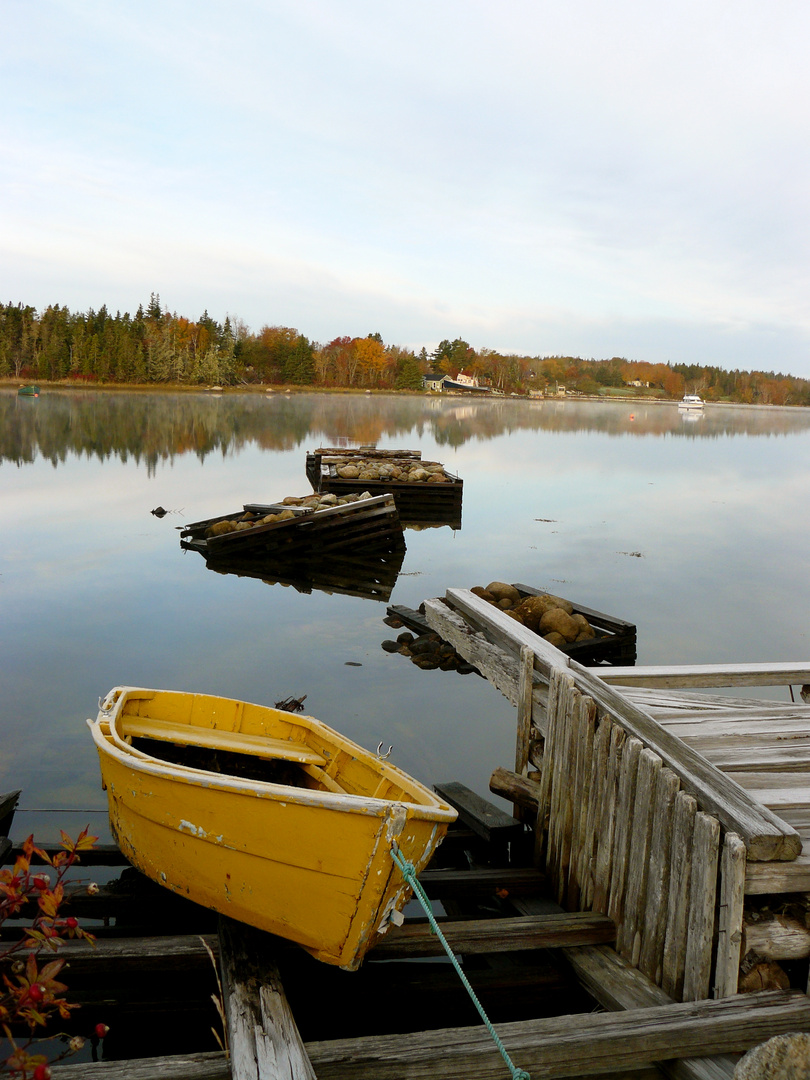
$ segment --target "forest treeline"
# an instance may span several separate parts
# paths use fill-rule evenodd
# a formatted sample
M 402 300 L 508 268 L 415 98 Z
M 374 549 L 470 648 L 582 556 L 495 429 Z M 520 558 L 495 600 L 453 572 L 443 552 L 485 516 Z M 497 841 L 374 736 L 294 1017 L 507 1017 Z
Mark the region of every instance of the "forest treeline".
M 461 338 L 443 340 L 431 354 L 385 343 L 379 332 L 360 337 L 342 336 L 324 344 L 309 339 L 295 328 L 265 325 L 255 334 L 239 319 L 227 317 L 221 324 L 204 312 L 196 321 L 168 311 L 154 293 L 145 309 L 141 305 L 134 315 L 108 312 L 107 307 L 76 314 L 57 304 L 40 311 L 23 303 L 0 305 L 0 377 L 31 381 L 73 382 L 91 384 L 240 385 L 257 384 L 397 390 L 422 390 L 424 376 L 432 371 L 453 376 L 462 371 L 507 394 L 565 386 L 568 392 L 608 395 L 617 391 L 679 399 L 685 392 L 698 393 L 707 400 L 810 406 L 810 380 L 770 371 L 730 371 L 710 365 L 654 364 L 617 357 L 597 360 L 566 356 L 530 356 L 474 347 Z

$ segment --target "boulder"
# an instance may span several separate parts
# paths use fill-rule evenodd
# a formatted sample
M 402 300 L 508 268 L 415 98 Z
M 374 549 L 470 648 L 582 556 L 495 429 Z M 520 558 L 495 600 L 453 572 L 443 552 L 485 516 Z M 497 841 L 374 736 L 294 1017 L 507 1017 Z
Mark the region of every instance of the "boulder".
M 552 632 L 558 633 L 568 642 L 575 641 L 581 629 L 571 615 L 560 608 L 550 608 L 542 617 L 538 626 L 538 632 L 544 636 Z
M 755 1047 L 744 1055 L 734 1068 L 733 1080 L 805 1080 L 810 1074 L 810 1034 L 802 1032 L 778 1035 Z
M 501 581 L 492 581 L 485 589 L 498 601 L 505 599 L 510 599 L 514 605 L 520 603 L 520 595 L 516 588 L 512 585 Z

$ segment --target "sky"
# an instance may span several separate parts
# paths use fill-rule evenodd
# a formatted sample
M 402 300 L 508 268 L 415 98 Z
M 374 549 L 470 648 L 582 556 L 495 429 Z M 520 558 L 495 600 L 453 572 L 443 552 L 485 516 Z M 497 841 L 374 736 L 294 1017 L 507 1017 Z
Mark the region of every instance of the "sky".
M 255 333 L 264 325 L 293 326 L 315 341 L 379 332 L 387 343 L 431 350 L 441 339 L 462 337 L 476 347 L 537 356 L 574 355 L 779 371 L 810 378 L 810 7 L 805 0 L 683 0 L 667 6 L 643 0 L 414 0 L 400 5 L 360 0 L 3 0 L 0 62 L 0 302 L 133 312 L 157 292 L 165 309 L 190 317 L 239 318 Z

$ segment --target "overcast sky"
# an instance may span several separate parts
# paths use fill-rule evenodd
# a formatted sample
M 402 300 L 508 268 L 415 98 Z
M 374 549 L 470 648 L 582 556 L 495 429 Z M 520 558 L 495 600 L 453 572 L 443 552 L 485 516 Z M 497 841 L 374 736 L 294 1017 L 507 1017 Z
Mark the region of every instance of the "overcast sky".
M 378 331 L 388 343 L 432 348 L 441 338 L 463 337 L 476 346 L 537 355 L 566 354 L 779 370 L 810 377 L 809 233 L 810 179 L 810 4 L 805 0 L 679 0 L 667 6 L 639 0 L 411 0 L 404 4 L 365 0 L 1 0 L 0 70 L 0 301 L 133 311 L 157 291 L 164 306 L 185 316 L 239 317 L 255 332 L 264 324 L 293 326 L 317 341 Z

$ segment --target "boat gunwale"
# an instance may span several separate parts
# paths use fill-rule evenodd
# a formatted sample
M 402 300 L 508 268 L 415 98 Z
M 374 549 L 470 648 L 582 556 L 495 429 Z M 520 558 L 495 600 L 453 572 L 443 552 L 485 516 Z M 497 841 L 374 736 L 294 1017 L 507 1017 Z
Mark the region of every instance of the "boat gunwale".
M 411 816 L 437 822 L 454 822 L 457 815 L 455 809 L 419 781 L 387 761 L 381 762 L 380 778 L 393 772 L 391 779 L 405 788 L 409 786 L 424 794 L 430 802 L 422 803 L 405 798 L 381 798 L 349 792 L 341 793 L 241 778 L 227 773 L 220 773 L 164 761 L 128 744 L 116 729 L 116 724 L 121 718 L 128 691 L 142 691 L 146 688 L 116 687 L 110 693 L 122 691 L 113 708 L 108 710 L 100 709 L 96 719 L 86 720 L 100 755 L 104 755 L 137 772 L 168 780 L 174 779 L 191 785 L 276 801 L 294 802 L 313 807 L 339 807 L 344 811 L 382 816 L 385 808 L 396 805 L 412 811 Z M 336 750 L 343 750 L 338 741 L 344 741 L 370 764 L 374 764 L 374 755 L 313 717 L 294 716 L 292 722 L 306 719 L 336 737 Z M 182 691 L 157 691 L 153 692 L 184 695 Z M 110 734 L 101 730 L 104 723 L 109 724 Z M 237 700 L 219 697 L 223 702 Z

